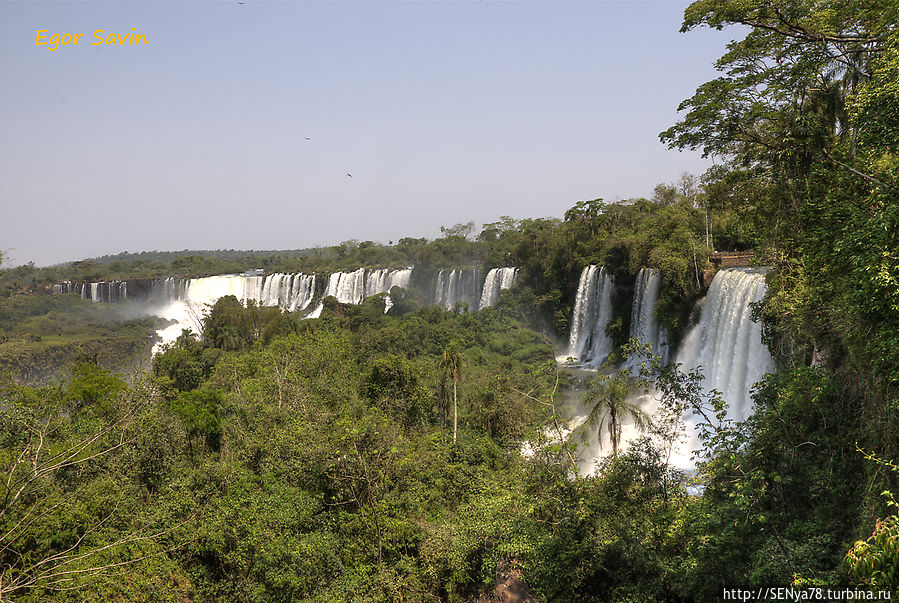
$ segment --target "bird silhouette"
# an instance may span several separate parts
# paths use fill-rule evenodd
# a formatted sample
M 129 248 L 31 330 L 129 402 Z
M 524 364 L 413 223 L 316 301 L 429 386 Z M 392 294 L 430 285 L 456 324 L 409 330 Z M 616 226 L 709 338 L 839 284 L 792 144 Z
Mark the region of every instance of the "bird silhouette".
M 350 178 L 352 178 L 352 174 L 348 173 L 345 175 Z
M 305 137 L 305 140 L 311 140 L 311 138 L 309 137 Z

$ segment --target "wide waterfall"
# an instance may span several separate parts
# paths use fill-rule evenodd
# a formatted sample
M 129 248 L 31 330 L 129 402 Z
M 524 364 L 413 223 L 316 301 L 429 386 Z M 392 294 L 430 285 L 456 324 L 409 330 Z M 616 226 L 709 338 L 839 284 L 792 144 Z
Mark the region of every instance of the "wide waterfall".
M 654 268 L 645 268 L 640 270 L 634 288 L 629 338 L 634 339 L 639 339 L 641 344 L 647 344 L 651 346 L 652 354 L 661 357 L 662 365 L 666 365 L 668 361 L 669 349 L 666 331 L 659 327 L 654 315 L 654 310 L 657 303 L 661 281 L 661 274 L 659 270 Z M 634 357 L 629 363 L 631 367 L 635 367 L 640 360 Z
M 719 271 L 715 276 L 703 305 L 699 322 L 688 334 L 682 344 L 676 358 L 686 371 L 701 366 L 705 377 L 704 386 L 707 390 L 717 389 L 728 403 L 728 418 L 743 421 L 752 413 L 751 387 L 774 368 L 772 357 L 761 339 L 761 325 L 751 319 L 751 303 L 762 300 L 766 289 L 764 273 L 757 269 L 730 269 Z
M 257 301 L 262 306 L 277 306 L 289 311 L 304 310 L 311 302 L 315 293 L 315 275 L 277 273 L 264 278 L 260 297 Z
M 437 278 L 434 297 L 434 303 L 449 309 L 453 309 L 457 303 L 462 302 L 466 303 L 469 310 L 477 310 L 481 295 L 481 271 L 476 268 L 464 270 L 459 269 L 447 270 L 439 270 Z
M 168 277 L 153 280 L 139 279 L 134 282 L 135 294 L 133 298 L 156 307 L 154 314 L 173 320 L 173 324 L 159 332 L 164 343 L 172 342 L 185 328 L 200 332 L 202 319 L 208 307 L 224 296 L 231 295 L 243 303 L 254 302 L 260 306 L 279 307 L 287 311 L 304 311 L 307 318 L 319 317 L 323 308 L 321 300 L 331 295 L 343 304 L 360 304 L 366 297 L 386 293 L 385 312 L 394 304 L 388 293 L 394 287 L 409 289 L 413 268 L 400 269 L 360 269 L 353 271 L 331 273 L 322 285 L 315 275 L 277 273 L 262 277 L 261 270 L 238 274 L 191 278 Z M 492 306 L 498 301 L 501 290 L 511 288 L 517 276 L 517 268 L 490 269 L 481 285 L 479 268 L 439 270 L 434 298 L 437 303 L 450 308 L 463 301 L 473 310 Z M 70 282 L 53 286 L 53 293 L 79 291 L 83 298 L 99 302 L 115 302 L 127 297 L 128 283 L 115 281 L 79 284 L 80 290 Z M 317 306 L 308 310 L 317 299 Z
M 567 356 L 575 359 L 579 362 L 595 367 L 605 361 L 612 349 L 611 339 L 605 334 L 605 329 L 612 316 L 612 295 L 614 287 L 612 278 L 601 268 L 594 265 L 589 265 L 583 269 L 580 278 L 573 312 Z
M 252 274 L 222 275 L 189 279 L 167 278 L 154 281 L 148 295 L 148 303 L 162 305 L 153 313 L 176 322 L 157 333 L 164 343 L 172 342 L 184 328 L 199 332 L 202 327 L 202 318 L 208 306 L 225 296 L 232 295 L 243 303 L 252 301 L 262 306 L 279 307 L 285 310 L 295 311 L 306 309 L 314 299 L 316 279 L 315 275 L 277 273 L 265 277 Z
M 517 268 L 496 268 L 490 270 L 486 276 L 479 305 L 479 310 L 494 305 L 499 299 L 500 291 L 511 287 L 514 283 L 517 276 Z

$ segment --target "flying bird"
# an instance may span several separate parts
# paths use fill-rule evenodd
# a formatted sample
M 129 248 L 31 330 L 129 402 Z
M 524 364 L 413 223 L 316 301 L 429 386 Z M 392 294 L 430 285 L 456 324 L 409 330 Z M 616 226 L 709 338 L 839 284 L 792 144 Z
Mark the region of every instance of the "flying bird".
M 305 140 L 311 140 L 311 137 L 305 137 Z
M 345 175 L 350 178 L 352 178 L 352 174 L 348 173 Z

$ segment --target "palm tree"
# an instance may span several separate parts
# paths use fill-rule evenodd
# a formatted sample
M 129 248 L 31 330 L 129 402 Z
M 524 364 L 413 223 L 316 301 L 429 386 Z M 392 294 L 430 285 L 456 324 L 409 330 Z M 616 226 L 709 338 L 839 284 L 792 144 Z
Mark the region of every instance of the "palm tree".
M 607 430 L 612 444 L 613 456 L 617 457 L 621 437 L 622 421 L 630 417 L 638 429 L 644 431 L 652 424 L 649 416 L 636 405 L 628 401 L 628 397 L 639 389 L 627 370 L 622 370 L 613 375 L 598 375 L 588 382 L 587 388 L 582 397 L 583 402 L 591 409 L 584 425 L 586 431 L 596 430 L 600 446 L 603 429 Z
M 461 377 L 461 372 L 463 364 L 462 358 L 455 346 L 451 346 L 444 350 L 440 364 L 444 371 L 444 375 L 451 377 L 453 381 L 453 412 L 454 416 L 453 425 L 453 441 L 455 444 L 457 437 L 457 421 L 458 417 L 457 408 L 457 384 Z

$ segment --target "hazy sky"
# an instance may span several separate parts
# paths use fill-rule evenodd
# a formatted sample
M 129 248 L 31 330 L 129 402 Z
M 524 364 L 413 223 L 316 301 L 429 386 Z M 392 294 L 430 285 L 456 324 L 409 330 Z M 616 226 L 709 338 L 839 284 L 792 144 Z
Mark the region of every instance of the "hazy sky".
M 667 151 L 657 136 L 677 119 L 676 106 L 715 73 L 711 65 L 737 31 L 678 33 L 685 2 L 396 2 L 234 2 L 0 3 L 0 250 L 8 251 L 14 265 L 32 261 L 40 265 L 123 251 L 189 249 L 287 249 L 358 239 L 386 242 L 405 236 L 438 236 L 440 226 L 475 220 L 479 225 L 507 214 L 516 217 L 560 216 L 579 199 L 648 197 L 656 183 L 675 181 L 683 170 L 700 173 L 709 165 L 696 154 Z M 92 46 L 92 31 L 145 33 L 149 45 Z M 37 30 L 86 34 L 78 43 L 51 51 L 34 43 Z

